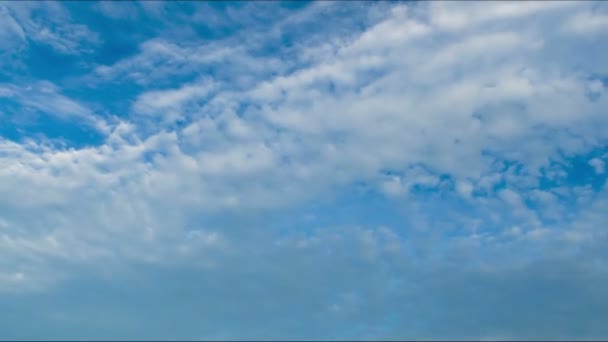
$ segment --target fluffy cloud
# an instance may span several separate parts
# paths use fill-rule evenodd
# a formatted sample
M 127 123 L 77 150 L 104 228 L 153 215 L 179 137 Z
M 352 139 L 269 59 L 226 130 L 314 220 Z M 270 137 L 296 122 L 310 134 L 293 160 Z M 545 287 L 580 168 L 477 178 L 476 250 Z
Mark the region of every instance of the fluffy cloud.
M 602 159 L 598 158 L 594 158 L 589 161 L 589 165 L 593 167 L 595 172 L 598 174 L 603 174 L 605 171 L 605 163 Z
M 521 331 L 516 337 L 573 337 L 578 328 L 601 335 L 607 332 L 594 320 L 549 330 L 564 317 L 551 314 L 539 321 L 539 333 L 516 316 L 533 309 L 521 299 L 512 306 L 513 317 L 487 313 L 518 295 L 552 304 L 540 289 L 551 281 L 560 281 L 556 296 L 586 289 L 584 281 L 604 278 L 605 214 L 604 160 L 608 128 L 603 40 L 599 18 L 583 28 L 579 16 L 595 13 L 591 2 L 467 3 L 435 2 L 418 4 L 345 5 L 346 11 L 330 4 L 314 4 L 264 28 L 256 18 L 243 19 L 249 27 L 220 40 L 172 42 L 155 36 L 141 42 L 135 54 L 109 64 L 90 63 L 90 73 L 60 87 L 48 81 L 0 84 L 0 113 L 14 121 L 19 113 L 36 112 L 94 127 L 102 137 L 98 142 L 65 140 L 62 146 L 21 133 L 20 139 L 0 139 L 0 290 L 4 292 L 55 291 L 61 299 L 66 286 L 90 279 L 128 279 L 131 271 L 142 283 L 175 276 L 138 294 L 119 286 L 136 302 L 159 293 L 161 286 L 180 292 L 182 282 L 204 283 L 198 292 L 187 285 L 185 290 L 217 313 L 219 327 L 205 326 L 198 332 L 185 322 L 184 338 L 236 338 L 219 323 L 239 318 L 248 337 L 273 338 L 429 338 L 491 338 Z M 86 27 L 72 26 L 46 35 L 56 50 L 76 54 L 85 36 L 93 37 Z M 301 24 L 342 11 L 354 12 L 357 22 L 321 23 L 323 30 L 302 36 Z M 116 85 L 131 90 L 118 98 L 125 112 L 109 115 L 102 94 Z M 64 326 L 80 323 L 77 313 L 89 308 L 72 307 L 64 315 L 40 318 Z M 131 319 L 142 326 L 160 320 L 157 333 L 169 338 L 168 318 L 163 315 Z M 70 84 L 85 88 L 94 83 L 100 99 L 81 101 Z M 479 281 L 479 295 L 467 315 L 462 299 L 476 292 L 466 287 Z M 141 331 L 111 320 L 110 326 L 125 335 L 141 337 Z M 537 273 L 545 266 L 552 271 L 566 264 L 573 277 Z M 554 307 L 569 313 L 580 312 L 579 303 L 563 300 Z M 605 291 L 594 287 L 583 302 L 605 301 Z M 5 20 L 15 34 L 19 25 L 38 25 L 14 14 L 24 22 Z M 260 328 L 262 319 L 284 328 L 281 333 Z M 465 317 L 488 318 L 485 332 Z M 302 310 L 292 318 L 281 317 L 285 306 Z M 101 4 L 97 9 L 117 19 L 117 10 Z M 233 9 L 232 17 L 246 16 L 249 11 Z M 398 217 L 387 225 L 384 221 L 387 211 Z M 510 276 L 533 285 L 522 289 Z M 431 332 L 430 326 L 445 326 L 445 331 Z M 339 217 L 339 211 L 351 205 L 355 208 Z M 119 304 L 104 308 L 115 315 Z M 593 305 L 598 318 L 607 313 Z M 14 17 L 4 6 L 0 15 Z M 437 305 L 451 308 L 439 314 Z M 292 39 L 277 45 L 280 36 Z M 241 302 L 254 303 L 244 311 Z M 452 283 L 457 289 L 445 296 Z

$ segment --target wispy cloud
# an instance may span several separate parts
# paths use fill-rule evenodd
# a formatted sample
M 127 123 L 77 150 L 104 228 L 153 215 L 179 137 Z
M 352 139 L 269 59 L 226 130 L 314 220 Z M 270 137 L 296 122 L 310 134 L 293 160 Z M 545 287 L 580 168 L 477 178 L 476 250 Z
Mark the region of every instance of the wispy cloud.
M 0 10 L 7 19 L 6 23 L 12 28 L 9 32 L 13 32 L 19 36 L 21 40 L 34 42 L 38 44 L 48 45 L 58 52 L 64 54 L 77 54 L 89 51 L 100 42 L 98 34 L 89 30 L 87 26 L 82 24 L 73 23 L 69 14 L 61 5 L 48 2 L 3 2 L 0 6 Z
M 46 81 L 40 81 L 36 83 L 27 85 L 0 84 L 0 98 L 15 102 L 21 111 L 21 117 L 25 116 L 28 110 L 32 110 L 63 120 L 76 120 L 103 133 L 108 133 L 110 129 L 109 125 L 103 118 L 96 115 L 93 111 L 82 104 L 61 94 L 60 89 L 53 83 Z

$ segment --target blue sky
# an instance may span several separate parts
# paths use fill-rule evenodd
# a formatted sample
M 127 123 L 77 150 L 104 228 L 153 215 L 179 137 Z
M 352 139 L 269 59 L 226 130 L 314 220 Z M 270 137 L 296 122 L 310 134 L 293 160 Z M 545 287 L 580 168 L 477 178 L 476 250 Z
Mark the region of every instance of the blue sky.
M 608 155 L 608 5 L 602 2 L 327 2 L 30 2 L 0 1 L 0 339 L 605 339 L 608 335 L 608 186 L 606 182 Z

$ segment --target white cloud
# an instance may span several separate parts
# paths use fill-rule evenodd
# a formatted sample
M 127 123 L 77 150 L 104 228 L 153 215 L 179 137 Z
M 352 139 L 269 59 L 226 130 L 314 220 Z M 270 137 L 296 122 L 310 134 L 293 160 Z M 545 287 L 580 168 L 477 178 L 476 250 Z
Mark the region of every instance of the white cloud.
M 530 195 L 545 203 L 547 213 L 559 207 L 550 194 L 534 192 L 541 170 L 559 157 L 558 150 L 571 154 L 586 152 L 608 138 L 607 98 L 587 99 L 588 77 L 597 71 L 580 54 L 576 60 L 545 60 L 545 50 L 563 43 L 552 39 L 551 26 L 570 13 L 557 11 L 540 23 L 522 20 L 531 13 L 542 15 L 549 5 L 466 3 L 482 20 L 463 12 L 450 19 L 437 11 L 450 4 L 433 2 L 406 9 L 400 4 L 357 37 L 327 39 L 327 49 L 310 50 L 307 44 L 296 45 L 307 64 L 297 58 L 286 61 L 280 56 L 251 55 L 249 46 L 232 46 L 231 41 L 197 45 L 182 45 L 157 38 L 141 44 L 139 54 L 110 65 L 97 67 L 91 79 L 98 81 L 118 79 L 143 86 L 156 85 L 134 99 L 131 116 L 115 125 L 104 124 L 84 105 L 62 95 L 57 87 L 43 82 L 30 88 L 2 86 L 7 96 L 17 95 L 22 104 L 71 120 L 82 119 L 100 127 L 107 139 L 99 146 L 76 149 L 54 147 L 32 141 L 21 143 L 0 140 L 0 202 L 7 228 L 3 228 L 3 252 L 8 260 L 32 256 L 24 280 L 47 276 L 47 257 L 84 263 L 123 260 L 168 264 L 185 259 L 211 266 L 243 245 L 249 227 L 244 218 L 236 228 L 217 229 L 203 224 L 192 233 L 192 222 L 219 215 L 233 219 L 286 208 L 339 191 L 357 182 L 366 183 L 403 203 L 412 231 L 467 234 L 469 244 L 482 244 L 517 224 L 521 229 L 516 234 L 542 240 L 548 236 L 539 216 L 524 203 Z M 396 230 L 380 230 L 347 235 L 361 243 L 362 255 L 377 256 L 381 250 L 396 250 Z M 174 76 L 199 76 L 206 66 L 222 64 L 227 76 L 169 86 L 155 84 Z M 430 203 L 404 198 L 418 185 L 441 193 Z M 452 187 L 474 207 L 469 215 L 452 208 Z M 145 114 L 164 119 L 149 130 L 138 121 Z M 522 166 L 520 171 L 499 167 L 505 159 Z M 500 18 L 500 26 L 477 28 L 478 24 Z M 473 188 L 487 191 L 486 199 L 472 195 Z M 232 83 L 240 73 L 251 76 L 247 81 Z M 313 248 L 319 239 L 294 244 Z M 482 232 L 485 225 L 493 225 L 495 232 Z M 171 125 L 177 118 L 185 120 L 183 126 Z M 264 232 L 255 232 L 258 239 L 269 238 Z M 503 180 L 507 188 L 493 193 Z M 443 29 L 462 29 L 457 35 Z M 580 190 L 581 197 L 589 197 L 585 189 Z M 469 227 L 480 228 L 472 236 Z
M 65 121 L 68 120 L 77 120 L 86 125 L 90 126 L 103 133 L 109 133 L 110 127 L 108 123 L 101 117 L 97 115 L 85 105 L 80 103 L 61 94 L 61 90 L 53 83 L 46 81 L 41 81 L 31 84 L 18 86 L 11 84 L 0 84 L 0 96 L 5 97 L 20 104 L 23 109 L 37 111 Z M 26 113 L 23 112 L 20 119 L 24 118 Z M 2 94 L 3 91 L 6 95 Z
M 94 74 L 89 77 L 92 82 L 106 81 L 115 79 L 130 80 L 144 86 L 157 85 L 164 85 L 173 77 L 183 77 L 195 74 L 200 74 L 202 70 L 211 66 L 224 65 L 225 68 L 217 69 L 223 71 L 219 76 L 234 80 L 232 86 L 239 87 L 239 82 L 247 82 L 247 78 L 243 79 L 244 75 L 256 75 L 271 72 L 276 68 L 277 62 L 271 58 L 267 59 L 257 58 L 245 53 L 243 45 L 238 42 L 221 42 L 192 43 L 181 46 L 164 39 L 153 39 L 142 43 L 139 48 L 140 53 L 134 56 L 123 59 L 111 65 L 100 65 L 95 68 Z
M 107 16 L 113 19 L 133 19 L 137 18 L 138 14 L 138 9 L 135 4 L 129 3 L 120 4 L 112 2 L 98 2 L 95 6 L 102 14 Z
M 470 198 L 474 189 L 474 186 L 468 182 L 464 181 L 462 181 L 457 183 L 456 188 L 459 194 L 465 198 Z
M 185 110 L 193 111 L 193 108 L 184 107 L 190 102 L 202 101 L 207 98 L 209 94 L 213 89 L 213 83 L 203 81 L 190 84 L 184 85 L 177 89 L 161 90 L 153 90 L 139 95 L 133 106 L 133 111 L 136 113 L 155 116 L 164 122 L 171 122 L 183 119 Z
M 20 44 L 24 43 L 26 39 L 26 35 L 23 29 L 10 13 L 8 9 L 4 4 L 0 4 L 0 43 L 3 50 L 10 50 L 14 44 Z
M 22 40 L 29 40 L 41 44 L 45 44 L 50 46 L 58 52 L 65 54 L 79 54 L 85 52 L 92 52 L 91 47 L 100 44 L 100 39 L 98 34 L 89 30 L 87 26 L 73 22 L 68 12 L 61 5 L 45 2 L 4 2 L 0 7 L 0 11 L 5 15 L 11 13 L 7 21 L 8 26 L 12 27 L 12 31 L 17 33 Z M 40 13 L 44 14 L 42 17 Z
M 597 34 L 608 30 L 608 16 L 600 13 L 595 13 L 588 11 L 583 11 L 568 19 L 564 25 L 564 29 L 566 32 L 581 35 Z
M 605 163 L 602 159 L 598 158 L 592 158 L 588 163 L 594 170 L 596 174 L 604 174 L 605 170 Z
M 517 20 L 526 18 L 533 14 L 541 12 L 549 13 L 556 10 L 564 10 L 581 5 L 574 1 L 529 1 L 525 2 L 513 1 L 489 2 L 476 4 L 463 1 L 437 1 L 430 6 L 431 18 L 431 22 L 439 28 L 447 30 L 459 30 L 473 28 L 481 24 L 511 20 L 517 22 Z
M 391 176 L 390 179 L 383 181 L 381 185 L 381 190 L 382 188 L 383 192 L 390 196 L 401 196 L 405 194 L 406 193 L 406 189 L 404 189 L 403 185 L 401 182 L 401 178 L 397 176 Z

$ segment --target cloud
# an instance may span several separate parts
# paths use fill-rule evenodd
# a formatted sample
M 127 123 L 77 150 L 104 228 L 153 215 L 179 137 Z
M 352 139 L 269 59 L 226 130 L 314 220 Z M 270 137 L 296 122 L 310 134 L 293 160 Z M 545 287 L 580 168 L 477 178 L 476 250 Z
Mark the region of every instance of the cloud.
M 572 17 L 565 23 L 564 28 L 567 32 L 575 34 L 580 34 L 584 35 L 600 33 L 600 32 L 608 30 L 608 16 L 601 13 L 594 13 L 587 11 L 578 13 Z
M 433 24 L 442 30 L 455 31 L 474 28 L 488 23 L 504 21 L 508 20 L 517 22 L 530 16 L 537 13 L 550 14 L 555 11 L 566 10 L 579 6 L 576 1 L 551 1 L 547 2 L 535 1 L 531 1 L 524 3 L 513 1 L 506 1 L 498 3 L 468 4 L 461 2 L 438 2 L 430 6 L 430 18 Z
M 191 101 L 199 102 L 204 100 L 213 89 L 213 84 L 204 80 L 190 84 L 184 85 L 177 89 L 163 90 L 157 90 L 149 91 L 140 95 L 135 102 L 133 106 L 133 112 L 144 115 L 159 117 L 163 121 L 174 121 L 184 119 L 184 113 L 189 109 L 185 107 Z
M 0 6 L 0 15 L 2 19 L 2 28 L 1 32 L 0 41 L 2 42 L 3 50 L 8 50 L 14 44 L 18 44 L 24 42 L 26 38 L 26 35 L 23 29 L 19 24 L 13 17 L 5 6 Z
M 560 151 L 583 152 L 586 147 L 576 140 L 561 139 L 566 134 L 586 136 L 589 141 L 605 139 L 601 132 L 588 127 L 607 125 L 602 115 L 606 100 L 601 97 L 592 103 L 585 95 L 586 79 L 565 66 L 561 75 L 534 61 L 541 34 L 522 34 L 529 28 L 501 28 L 488 32 L 471 31 L 440 45 L 443 34 L 438 25 L 421 23 L 400 4 L 356 39 L 342 42 L 330 56 L 278 76 L 262 79 L 248 87 L 225 89 L 225 79 L 212 80 L 222 92 L 212 95 L 209 81 L 188 82 L 174 88 L 147 90 L 136 98 L 132 107 L 135 114 L 155 115 L 165 122 L 187 119 L 183 127 L 175 129 L 162 123 L 144 134 L 136 129 L 123 137 L 108 126 L 102 130 L 115 140 L 87 150 L 89 161 L 78 161 L 78 168 L 89 167 L 91 179 L 117 179 L 117 175 L 130 175 L 129 191 L 142 195 L 141 202 L 156 201 L 169 205 L 167 197 L 175 196 L 185 206 L 176 210 L 186 217 L 192 214 L 185 209 L 200 206 L 212 212 L 229 208 L 276 208 L 297 203 L 346 186 L 354 182 L 375 182 L 385 169 L 403 171 L 417 165 L 425 165 L 427 176 L 408 172 L 377 185 L 390 194 L 404 194 L 420 186 L 445 191 L 437 178 L 443 173 L 453 177 L 459 194 L 471 196 L 478 185 L 488 189 L 490 177 L 496 177 L 493 164 L 501 160 L 516 160 L 530 173 L 538 173 Z M 95 72 L 114 77 L 129 71 L 125 79 L 142 85 L 153 80 L 147 70 L 159 71 L 158 77 L 180 74 L 191 68 L 193 62 L 219 62 L 222 56 L 213 49 L 206 55 L 197 54 L 198 47 L 186 47 L 160 40 L 151 40 L 141 45 L 141 53 L 108 67 L 98 67 Z M 22 104 L 68 117 L 92 118 L 91 111 L 61 95 L 51 83 L 40 83 L 38 92 L 22 97 Z M 368 42 L 380 40 L 382 30 L 412 32 L 411 28 L 421 26 L 425 41 L 398 36 L 381 50 Z M 502 199 L 518 207 L 519 216 L 531 217 L 514 191 L 507 188 Z M 66 164 L 61 164 L 57 178 L 70 174 L 65 168 L 76 162 L 75 155 L 49 150 L 49 156 L 64 156 Z M 75 202 L 74 193 L 57 187 L 58 193 Z M 526 47 L 518 58 L 511 57 L 510 48 Z M 440 70 L 461 70 L 467 74 L 444 75 Z M 493 54 L 488 54 L 481 48 L 493 43 Z M 247 60 L 245 47 L 238 54 L 238 60 Z M 114 183 L 119 194 L 125 189 L 124 183 Z M 318 91 L 333 83 L 333 92 Z M 69 184 L 68 179 L 58 178 L 55 184 Z M 404 50 L 411 51 L 405 59 L 399 57 Z M 44 170 L 48 167 L 43 163 L 33 170 Z M 139 67 L 142 78 L 132 77 Z M 520 149 L 522 139 L 526 140 L 526 149 Z M 360 64 L 364 57 L 373 63 Z M 553 140 L 544 131 L 553 131 Z
M 98 34 L 92 31 L 85 25 L 72 22 L 69 12 L 62 7 L 56 4 L 43 2 L 37 3 L 20 2 L 16 3 L 7 2 L 2 4 L 1 9 L 2 13 L 9 16 L 7 23 L 12 27 L 12 31 L 17 33 L 22 40 L 26 40 L 40 44 L 49 46 L 59 53 L 69 55 L 75 55 L 92 51 L 91 48 L 99 44 L 100 42 Z
M 100 2 L 95 4 L 95 6 L 102 14 L 107 16 L 113 19 L 136 19 L 138 14 L 138 9 L 136 5 L 130 4 L 117 5 L 117 4 L 110 2 Z
M 108 123 L 101 117 L 97 115 L 85 105 L 80 103 L 61 94 L 61 90 L 53 83 L 46 81 L 40 81 L 29 85 L 0 84 L 0 97 L 17 103 L 22 111 L 21 115 L 15 120 L 24 120 L 27 112 L 31 110 L 63 120 L 75 120 L 84 125 L 90 126 L 96 130 L 105 133 L 109 132 L 110 128 Z
M 246 28 L 216 39 L 171 40 L 154 35 L 141 41 L 135 54 L 108 64 L 87 63 L 89 74 L 63 82 L 32 80 L 0 84 L 0 110 L 11 119 L 33 112 L 97 129 L 101 139 L 81 145 L 69 138 L 60 146 L 25 132 L 19 139 L 0 138 L 0 292 L 0 303 L 15 306 L 12 295 L 27 299 L 36 291 L 49 303 L 63 302 L 69 292 L 82 297 L 53 312 L 46 307 L 35 314 L 49 336 L 83 338 L 97 331 L 105 337 L 230 338 L 440 338 L 537 338 L 592 337 L 604 335 L 605 291 L 598 287 L 604 277 L 605 183 L 602 158 L 608 139 L 607 105 L 600 57 L 605 53 L 603 36 L 579 30 L 587 39 L 573 38 L 553 29 L 592 7 L 585 3 L 462 3 L 433 2 L 420 4 L 336 5 L 316 3 L 301 10 L 275 9 L 284 15 L 266 29 L 249 12 L 252 7 L 272 12 L 277 5 L 249 5 L 224 15 L 248 18 Z M 68 25 L 65 13 L 58 28 L 47 31 L 48 42 L 59 51 L 81 53 L 90 29 Z M 342 11 L 357 14 L 343 25 L 355 28 L 347 34 L 321 19 Z M 31 11 L 24 5 L 14 10 L 21 26 Z M 303 33 L 302 23 L 319 22 L 319 32 Z M 166 13 L 179 10 L 166 4 L 148 5 Z M 84 294 L 98 288 L 105 303 Z M 103 311 L 105 320 L 82 319 Z M 103 93 L 120 92 L 113 104 Z M 64 13 L 59 3 L 44 11 Z M 576 47 L 588 47 L 586 54 L 574 53 Z M 23 336 L 13 327 L 6 336 Z M 226 325 L 239 320 L 240 331 Z M 584 313 L 585 320 L 570 319 Z
M 273 61 L 258 59 L 242 53 L 242 49 L 237 45 L 212 42 L 207 44 L 186 46 L 180 46 L 163 39 L 152 39 L 141 44 L 139 54 L 122 60 L 112 65 L 101 65 L 95 68 L 95 72 L 91 77 L 94 81 L 99 79 L 108 81 L 118 79 L 126 79 L 131 80 L 140 85 L 146 86 L 152 83 L 165 85 L 172 78 L 182 78 L 206 70 L 210 67 L 222 63 L 229 63 L 232 68 L 227 68 L 226 73 L 218 76 L 223 76 L 236 79 L 239 71 L 247 70 L 249 74 L 257 71 L 261 73 L 273 68 Z
M 605 171 L 605 164 L 603 160 L 598 158 L 594 158 L 589 161 L 589 165 L 593 167 L 594 171 L 598 174 L 603 174 Z
M 67 287 L 38 295 L 38 300 L 59 305 L 39 306 L 18 304 L 14 296 L 2 298 L 3 307 L 18 307 L 17 313 L 41 323 L 42 331 L 57 337 L 78 338 L 89 336 L 88 331 L 95 331 L 102 338 L 193 337 L 211 339 L 231 339 L 243 336 L 276 340 L 288 338 L 308 339 L 327 338 L 378 339 L 395 338 L 482 338 L 499 335 L 509 338 L 596 338 L 606 333 L 602 318 L 607 314 L 603 306 L 606 295 L 601 286 L 606 274 L 592 271 L 584 257 L 562 262 L 540 260 L 523 266 L 486 269 L 433 263 L 418 267 L 394 253 L 377 248 L 373 259 L 369 260 L 370 237 L 381 238 L 379 229 L 353 229 L 351 235 L 339 230 L 327 232 L 305 245 L 297 241 L 285 242 L 272 253 L 248 254 L 229 263 L 223 271 L 182 268 L 137 267 L 122 269 L 111 277 L 95 276 L 90 271 L 80 270 L 87 277 L 69 282 Z M 8 337 L 25 335 L 11 324 L 4 332 Z M 35 339 L 41 332 L 31 329 L 26 335 Z M 233 319 L 239 321 L 240 331 L 231 329 Z M 553 309 L 539 315 L 540 305 Z M 191 313 L 178 321 L 170 317 L 180 317 L 185 310 Z M 572 315 L 578 313 L 586 319 L 572 319 Z M 17 317 L 9 316 L 2 321 L 13 322 Z M 281 326 L 281 329 L 267 329 L 268 325 Z M 332 247 L 331 255 L 325 252 L 328 246 Z M 96 314 L 104 319 L 91 320 Z M 77 326 L 85 329 L 66 329 Z M 121 281 L 115 280 L 118 272 Z

